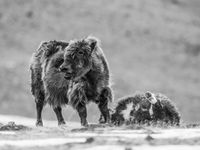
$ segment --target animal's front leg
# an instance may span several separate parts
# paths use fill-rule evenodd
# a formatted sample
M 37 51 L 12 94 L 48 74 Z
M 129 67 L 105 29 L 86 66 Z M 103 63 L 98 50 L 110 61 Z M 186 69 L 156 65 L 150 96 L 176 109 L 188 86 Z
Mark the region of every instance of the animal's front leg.
M 86 117 L 87 119 L 87 112 L 86 108 L 87 98 L 85 92 L 84 84 L 83 82 L 79 82 L 75 84 L 74 84 L 72 88 L 68 94 L 69 102 L 72 106 L 72 107 L 76 109 L 79 115 L 81 121 L 81 125 L 84 126 L 88 126 L 88 123 Z
M 59 106 L 58 106 L 53 109 L 57 117 L 58 123 L 58 125 L 64 125 L 65 123 L 64 119 L 62 115 L 62 108 Z
M 81 103 L 79 103 L 76 108 L 78 112 L 81 122 L 81 125 L 84 126 L 88 126 L 87 118 L 87 114 L 86 105 Z

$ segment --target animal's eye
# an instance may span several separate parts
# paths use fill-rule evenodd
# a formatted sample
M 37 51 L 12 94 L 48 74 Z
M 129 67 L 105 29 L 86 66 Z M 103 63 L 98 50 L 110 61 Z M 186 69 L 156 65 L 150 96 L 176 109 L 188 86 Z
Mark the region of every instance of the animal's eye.
M 83 51 L 79 51 L 78 53 L 79 55 L 83 55 L 84 54 Z

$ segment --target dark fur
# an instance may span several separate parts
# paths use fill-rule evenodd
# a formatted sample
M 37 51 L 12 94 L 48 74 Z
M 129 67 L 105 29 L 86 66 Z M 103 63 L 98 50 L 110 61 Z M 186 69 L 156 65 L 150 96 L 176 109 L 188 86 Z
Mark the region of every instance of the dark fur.
M 154 105 L 150 102 L 152 97 L 151 93 L 147 92 L 149 93 L 142 93 L 136 94 L 133 96 L 128 97 L 120 99 L 118 104 L 114 112 L 111 117 L 112 123 L 116 125 L 120 125 L 126 123 L 126 124 L 135 123 L 147 123 L 149 124 L 153 122 L 154 123 L 161 122 L 166 123 L 170 125 L 179 125 L 180 123 L 180 115 L 177 109 L 173 103 L 165 96 L 161 94 L 155 94 L 155 97 L 157 101 Z M 132 109 L 128 111 L 129 115 L 128 118 L 125 119 L 122 112 L 129 109 L 127 108 L 129 104 L 133 104 L 133 105 Z M 150 110 L 152 110 L 153 114 L 150 114 Z M 150 93 L 150 98 L 149 96 Z
M 106 122 L 108 122 L 110 118 L 109 113 L 107 109 L 107 103 L 112 100 L 112 94 L 109 82 L 109 71 L 107 63 L 103 53 L 96 38 L 87 37 L 89 38 L 77 41 L 71 41 L 68 46 L 68 43 L 55 41 L 46 42 L 42 43 L 37 51 L 33 55 L 31 63 L 32 94 L 34 95 L 36 103 L 37 113 L 37 120 L 36 125 L 43 125 L 41 115 L 44 103 L 49 103 L 53 108 L 56 114 L 58 120 L 58 124 L 66 124 L 62 116 L 62 111 L 61 107 L 66 104 L 72 105 L 78 112 L 81 119 L 81 124 L 85 126 L 87 123 L 86 116 L 87 118 L 86 105 L 89 101 L 97 102 L 101 111 L 104 116 Z M 73 76 L 69 77 L 65 73 L 61 72 L 66 65 L 73 65 Z M 82 54 L 77 57 L 77 51 L 83 51 L 84 56 Z M 66 62 L 66 58 L 67 60 L 71 59 L 71 61 Z M 67 58 L 68 55 L 71 58 Z M 65 57 L 65 61 L 63 60 Z
M 180 119 L 181 117 L 176 106 L 169 98 L 162 94 L 158 93 L 159 94 L 155 94 L 155 96 L 158 101 L 157 103 L 153 105 L 153 111 L 154 113 L 153 120 L 157 122 L 158 121 L 162 121 L 168 124 L 175 125 L 180 125 Z
M 120 99 L 115 109 L 115 111 L 111 116 L 111 122 L 116 125 L 120 125 L 125 124 L 123 123 L 130 124 L 131 122 L 138 123 L 143 123 L 147 120 L 150 120 L 151 117 L 148 111 L 142 111 L 142 108 L 149 110 L 150 106 L 150 104 L 146 99 L 145 94 L 141 93 L 139 93 L 132 96 L 125 97 Z M 132 109 L 130 110 L 128 119 L 125 119 L 123 115 L 122 116 L 122 111 L 124 111 L 128 109 L 127 106 L 130 104 L 132 104 Z M 137 110 L 135 109 L 138 108 Z
M 64 51 L 65 47 L 69 44 L 68 43 L 59 41 L 50 41 L 48 42 L 43 42 L 35 52 L 32 57 L 30 69 L 31 71 L 31 89 L 32 93 L 35 98 L 37 113 L 37 120 L 36 125 L 41 126 L 43 125 L 41 113 L 42 113 L 42 110 L 45 103 L 48 103 L 53 106 L 53 108 L 58 118 L 58 120 L 59 124 L 63 124 L 64 120 L 61 113 L 61 105 L 69 103 L 68 102 L 67 95 L 68 85 L 69 81 L 65 80 L 64 76 L 59 70 L 60 65 L 63 63 Z
M 86 104 L 91 101 L 97 103 L 101 113 L 103 115 L 105 122 L 109 122 L 110 118 L 109 111 L 107 106 L 109 101 L 112 101 L 112 92 L 110 86 L 110 75 L 107 61 L 102 50 L 99 45 L 99 41 L 93 37 L 88 37 L 88 38 L 80 40 L 75 41 L 71 41 L 65 50 L 64 58 L 64 62 L 60 68 L 65 74 L 65 78 L 72 81 L 71 87 L 69 91 L 69 99 L 70 103 L 78 112 L 81 119 L 82 125 L 87 125 L 87 121 L 86 119 L 87 115 L 86 110 Z

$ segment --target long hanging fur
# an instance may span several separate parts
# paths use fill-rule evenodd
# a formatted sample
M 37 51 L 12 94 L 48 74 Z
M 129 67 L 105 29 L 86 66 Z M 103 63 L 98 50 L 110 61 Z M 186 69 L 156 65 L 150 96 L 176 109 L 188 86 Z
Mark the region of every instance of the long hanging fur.
M 124 123 L 148 123 L 155 122 L 153 123 L 161 122 L 166 123 L 170 125 L 179 125 L 180 123 L 180 113 L 179 113 L 177 108 L 173 102 L 167 97 L 164 95 L 159 93 L 155 94 L 147 92 L 148 93 L 141 93 L 131 96 L 120 99 L 117 106 L 116 105 L 115 111 L 112 115 L 112 122 L 117 125 L 120 125 Z M 152 102 L 151 98 L 154 94 L 156 101 Z M 151 94 L 150 95 L 150 96 L 147 95 Z
M 159 94 L 155 94 L 156 98 L 158 101 L 154 106 L 153 104 L 154 120 L 155 121 L 163 121 L 169 124 L 174 125 L 180 125 L 180 121 L 181 117 L 179 112 L 176 106 L 169 98 L 162 94 L 158 93 Z
M 36 101 L 43 99 L 44 99 L 51 105 L 59 105 L 64 102 L 59 102 L 59 100 L 58 100 L 58 104 L 56 104 L 51 100 L 49 100 L 49 97 L 51 97 L 51 99 L 59 99 L 62 100 L 64 96 L 65 95 L 59 94 L 63 92 L 62 91 L 58 91 L 59 88 L 60 90 L 60 86 L 57 88 L 50 85 L 55 85 L 55 84 L 59 79 L 54 79 L 50 77 L 51 79 L 50 81 L 46 80 L 46 76 L 44 75 L 48 74 L 49 76 L 49 73 L 47 73 L 47 67 L 50 61 L 50 58 L 54 55 L 56 55 L 59 51 L 63 51 L 59 53 L 63 53 L 63 54 L 57 55 L 57 58 L 54 59 L 60 59 L 61 56 L 63 60 L 63 57 L 64 51 L 64 49 L 68 44 L 67 42 L 57 41 L 53 40 L 55 41 L 43 42 L 41 43 L 39 47 L 34 53 L 32 56 L 30 69 L 31 71 L 31 90 L 33 95 L 36 99 Z M 54 74 L 56 74 L 56 71 L 54 67 Z M 53 72 L 50 73 L 53 74 Z M 65 94 L 66 92 L 66 91 L 64 92 Z M 49 81 L 49 85 L 48 83 Z
M 110 76 L 108 64 L 99 44 L 99 40 L 94 37 L 88 37 L 81 40 L 74 40 L 69 42 L 55 41 L 43 42 L 35 52 L 33 55 L 31 63 L 31 90 L 36 100 L 36 104 L 40 100 L 42 105 L 43 102 L 50 104 L 59 115 L 61 116 L 58 108 L 66 104 L 70 104 L 73 108 L 78 109 L 79 115 L 82 117 L 81 120 L 82 125 L 86 125 L 87 121 L 82 119 L 86 119 L 86 109 L 85 105 L 90 101 L 92 101 L 98 104 L 102 114 L 104 115 L 105 120 L 109 121 L 109 112 L 107 106 L 108 101 L 112 101 L 113 97 L 112 91 L 110 83 Z M 74 67 L 73 79 L 67 79 L 66 74 L 60 70 L 65 67 L 70 64 Z M 41 116 L 40 107 L 37 112 L 38 116 Z M 70 59 L 73 59 L 69 62 L 65 62 Z M 39 117 L 39 121 L 41 122 L 41 117 Z

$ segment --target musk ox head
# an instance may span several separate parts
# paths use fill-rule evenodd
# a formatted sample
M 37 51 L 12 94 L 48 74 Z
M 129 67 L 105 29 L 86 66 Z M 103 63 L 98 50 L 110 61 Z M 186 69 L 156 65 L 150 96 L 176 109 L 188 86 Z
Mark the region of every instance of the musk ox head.
M 80 40 L 78 40 L 70 41 L 68 46 L 65 49 L 64 58 L 64 62 L 60 67 L 60 71 L 64 72 L 65 74 L 65 78 L 69 80 L 70 79 L 71 79 L 75 80 L 80 78 L 86 74 L 88 72 L 89 72 L 92 66 L 92 62 L 93 58 L 92 59 L 92 54 L 98 46 L 98 41 L 96 38 L 92 37 L 87 37 L 87 38 Z

